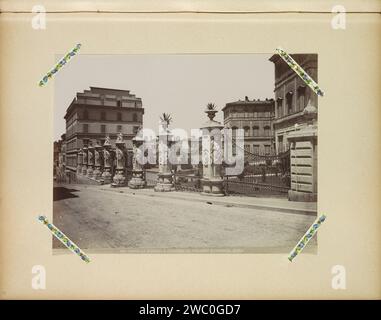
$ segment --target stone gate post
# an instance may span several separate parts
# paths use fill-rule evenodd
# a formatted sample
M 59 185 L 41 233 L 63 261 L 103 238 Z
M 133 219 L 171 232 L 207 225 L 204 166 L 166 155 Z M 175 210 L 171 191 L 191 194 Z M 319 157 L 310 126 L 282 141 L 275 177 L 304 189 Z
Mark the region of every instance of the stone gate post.
M 294 201 L 302 201 L 313 202 L 317 201 L 317 134 L 317 112 L 316 107 L 309 102 L 303 112 L 303 115 L 309 122 L 307 126 L 297 131 L 288 134 L 287 138 L 290 144 L 290 156 L 291 188 L 288 193 L 289 200 Z
M 107 136 L 105 142 L 103 146 L 103 153 L 104 169 L 102 175 L 103 183 L 106 184 L 110 184 L 112 180 L 111 171 L 111 145 L 109 136 Z
M 95 180 L 99 180 L 101 176 L 101 170 L 100 172 L 101 166 L 101 154 L 102 146 L 98 144 L 98 141 L 96 141 L 94 148 L 94 168 L 93 177 Z
M 144 188 L 146 185 L 145 177 L 144 176 L 143 167 L 141 162 L 143 158 L 143 152 L 141 149 L 142 144 L 143 146 L 144 141 L 143 137 L 137 135 L 132 139 L 133 147 L 133 157 L 132 164 L 133 168 L 132 173 L 132 177 L 128 184 L 129 188 L 135 189 Z
M 123 136 L 122 133 L 119 133 L 117 139 L 115 143 L 116 147 L 115 149 L 116 161 L 116 171 L 113 179 L 113 183 L 110 185 L 113 187 L 120 187 L 125 186 L 125 180 L 126 180 L 124 175 L 125 171 L 125 144 L 123 140 Z
M 157 183 L 153 190 L 160 192 L 167 192 L 175 190 L 173 182 L 173 177 L 172 173 L 170 169 L 169 161 L 169 149 L 173 143 L 173 137 L 168 128 L 168 123 L 162 120 L 161 124 L 161 128 L 159 134 L 159 170 Z
M 88 155 L 87 172 L 87 177 L 91 178 L 93 177 L 94 167 L 94 147 L 91 143 L 88 147 Z
M 207 109 L 205 112 L 209 119 L 201 128 L 202 134 L 202 152 L 203 174 L 201 181 L 202 189 L 203 190 L 202 194 L 216 196 L 224 196 L 223 187 L 223 179 L 221 175 L 223 156 L 223 135 L 222 131 L 223 127 L 220 122 L 213 120 L 218 110 L 212 109 Z M 214 135 L 219 132 L 219 136 Z

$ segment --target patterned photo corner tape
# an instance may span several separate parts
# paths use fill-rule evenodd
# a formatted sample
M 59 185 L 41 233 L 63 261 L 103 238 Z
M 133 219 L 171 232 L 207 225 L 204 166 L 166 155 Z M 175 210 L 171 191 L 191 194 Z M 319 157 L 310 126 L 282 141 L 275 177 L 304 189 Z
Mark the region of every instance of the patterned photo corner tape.
M 60 241 L 69 249 L 74 253 L 78 255 L 82 260 L 88 263 L 90 262 L 90 260 L 88 256 L 75 244 L 64 234 L 56 227 L 51 223 L 49 223 L 48 219 L 44 216 L 39 215 L 38 220 L 48 227 L 48 228 L 55 237 Z
M 282 48 L 278 47 L 276 50 L 278 55 L 293 69 L 296 73 L 317 95 L 324 96 L 324 92 L 322 91 L 318 85 L 303 69 L 287 52 L 285 52 Z
M 52 69 L 40 80 L 39 85 L 40 86 L 42 87 L 43 86 L 47 83 L 49 79 L 53 77 L 53 75 L 59 71 L 73 56 L 75 56 L 81 47 L 81 44 L 78 44 L 68 53 L 57 63 L 53 69 Z
M 293 259 L 304 249 L 307 244 L 317 231 L 321 224 L 325 221 L 326 217 L 324 214 L 315 220 L 315 221 L 307 231 L 298 243 L 289 254 L 288 259 L 292 262 Z

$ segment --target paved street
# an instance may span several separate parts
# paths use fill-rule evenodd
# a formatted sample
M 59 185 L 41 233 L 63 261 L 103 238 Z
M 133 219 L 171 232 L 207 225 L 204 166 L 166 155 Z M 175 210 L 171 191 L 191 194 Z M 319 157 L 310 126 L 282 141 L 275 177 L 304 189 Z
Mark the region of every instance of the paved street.
M 171 192 L 171 197 L 162 194 L 141 190 L 133 191 L 126 188 L 112 189 L 107 186 L 57 185 L 54 189 L 54 224 L 83 249 L 94 251 L 156 251 L 179 249 L 184 252 L 184 249 L 203 252 L 211 249 L 225 252 L 235 248 L 238 253 L 243 250 L 249 252 L 289 252 L 316 218 L 312 215 L 289 213 L 266 209 L 255 209 L 226 204 L 230 198 L 236 202 L 238 198 L 224 197 L 224 204 L 218 204 L 217 199 L 205 196 L 202 201 L 194 201 L 190 193 L 183 199 Z M 305 251 L 316 250 L 316 240 L 314 239 Z M 65 248 L 55 238 L 53 248 Z

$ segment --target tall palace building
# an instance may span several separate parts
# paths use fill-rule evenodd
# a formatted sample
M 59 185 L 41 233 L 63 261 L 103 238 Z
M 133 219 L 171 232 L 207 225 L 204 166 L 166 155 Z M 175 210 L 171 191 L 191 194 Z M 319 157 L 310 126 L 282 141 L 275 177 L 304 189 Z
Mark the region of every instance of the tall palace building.
M 77 164 L 77 152 L 83 147 L 96 142 L 103 144 L 107 134 L 110 138 L 112 144 L 115 141 L 118 133 L 122 133 L 126 144 L 127 150 L 132 150 L 132 139 L 136 134 L 143 122 L 144 109 L 142 106 L 142 100 L 134 95 L 128 90 L 123 90 L 93 87 L 81 93 L 77 93 L 75 97 L 68 108 L 64 117 L 66 121 L 66 137 L 65 141 L 66 147 L 66 168 L 75 172 Z
M 239 128 L 244 130 L 244 149 L 248 152 L 255 154 L 269 155 L 273 153 L 275 147 L 272 121 L 274 117 L 274 100 L 270 99 L 262 100 L 258 99 L 250 100 L 246 95 L 245 99 L 227 103 L 223 109 L 224 115 L 224 123 L 225 127 L 230 128 L 234 130 Z
M 275 69 L 275 85 L 274 89 L 275 101 L 275 117 L 273 121 L 273 125 L 275 140 L 276 150 L 281 151 L 287 149 L 289 145 L 287 135 L 295 131 L 303 129 L 307 125 L 307 121 L 303 115 L 303 111 L 308 104 L 312 105 L 317 108 L 317 96 L 304 82 L 288 65 L 278 54 L 274 54 L 269 60 L 274 63 Z M 291 54 L 292 58 L 317 82 L 317 54 Z

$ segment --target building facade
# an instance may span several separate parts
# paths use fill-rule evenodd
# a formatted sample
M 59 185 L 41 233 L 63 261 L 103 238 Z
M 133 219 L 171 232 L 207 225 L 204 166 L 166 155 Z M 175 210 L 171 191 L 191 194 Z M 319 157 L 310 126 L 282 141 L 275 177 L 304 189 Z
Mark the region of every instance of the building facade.
M 127 150 L 132 150 L 132 140 L 143 123 L 144 110 L 141 99 L 132 94 L 128 90 L 124 90 L 90 87 L 90 89 L 77 94 L 68 108 L 65 115 L 66 127 L 66 136 L 65 140 L 66 148 L 66 168 L 75 172 L 77 165 L 77 154 L 80 149 L 96 142 L 103 144 L 107 134 L 110 138 L 113 145 L 118 133 L 122 133 L 126 144 Z
M 269 60 L 274 63 L 275 69 L 275 87 L 274 91 L 275 101 L 275 117 L 273 122 L 276 152 L 280 152 L 289 149 L 289 142 L 287 138 L 288 134 L 306 127 L 307 121 L 303 115 L 303 111 L 308 103 L 317 108 L 317 96 L 291 68 L 283 60 L 278 54 L 274 54 Z M 292 54 L 292 58 L 317 82 L 317 54 Z
M 275 149 L 272 122 L 274 118 L 274 99 L 258 100 L 250 100 L 246 96 L 244 101 L 241 100 L 234 102 L 227 103 L 222 110 L 224 114 L 224 126 L 233 130 L 239 128 L 244 130 L 244 149 L 249 152 L 255 154 L 271 154 Z

